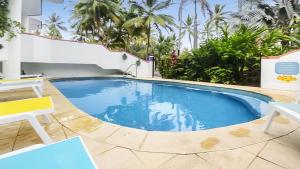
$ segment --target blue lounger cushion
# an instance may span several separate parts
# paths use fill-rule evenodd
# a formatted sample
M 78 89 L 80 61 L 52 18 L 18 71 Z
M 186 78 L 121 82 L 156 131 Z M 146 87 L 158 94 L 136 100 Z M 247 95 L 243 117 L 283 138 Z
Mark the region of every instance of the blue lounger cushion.
M 97 169 L 93 161 L 87 151 L 79 136 L 74 138 L 70 139 L 49 145 L 44 146 L 31 150 L 7 157 L 2 158 L 2 160 L 0 155 L 0 168 L 3 169 Z
M 296 112 L 294 113 L 299 113 L 300 116 L 300 104 L 287 103 L 273 102 L 273 104 L 279 106 L 290 110 Z

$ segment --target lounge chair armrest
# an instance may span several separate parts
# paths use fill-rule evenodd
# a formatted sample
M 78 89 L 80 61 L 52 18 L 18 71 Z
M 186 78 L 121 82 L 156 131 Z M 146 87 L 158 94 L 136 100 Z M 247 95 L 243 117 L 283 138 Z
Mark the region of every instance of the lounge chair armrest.
M 34 74 L 30 75 L 21 75 L 21 78 L 36 78 L 43 77 L 43 74 Z

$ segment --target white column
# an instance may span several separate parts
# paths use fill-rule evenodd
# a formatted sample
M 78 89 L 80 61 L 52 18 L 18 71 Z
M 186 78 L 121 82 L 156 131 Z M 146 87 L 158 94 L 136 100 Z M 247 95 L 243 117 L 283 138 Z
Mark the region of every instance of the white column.
M 22 36 L 18 35 L 9 41 L 7 46 L 8 52 L 8 56 L 6 61 L 3 61 L 3 77 L 6 79 L 16 79 L 20 78 L 21 66 L 21 37 Z M 21 23 L 22 17 L 22 0 L 9 0 L 9 12 L 10 10 L 9 16 L 12 20 L 17 21 Z

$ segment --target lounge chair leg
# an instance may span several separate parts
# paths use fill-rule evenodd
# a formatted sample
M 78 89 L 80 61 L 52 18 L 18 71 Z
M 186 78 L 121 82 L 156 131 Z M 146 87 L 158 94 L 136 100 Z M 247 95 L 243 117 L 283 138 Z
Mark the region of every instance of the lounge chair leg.
M 37 89 L 39 89 L 39 93 L 40 93 L 42 97 L 43 95 L 43 85 L 39 85 L 41 86 L 37 86 Z
M 34 129 L 40 137 L 45 144 L 49 144 L 53 143 L 52 139 L 49 136 L 38 121 L 37 120 L 35 117 L 31 116 L 28 119 Z
M 273 113 L 272 113 L 268 122 L 264 130 L 264 131 L 266 134 L 271 125 L 274 118 L 275 117 L 279 115 L 279 113 L 277 111 L 273 110 Z
M 42 97 L 41 91 L 40 93 L 38 86 L 37 88 L 37 86 L 33 86 L 32 88 L 37 96 L 40 98 Z
M 47 124 L 51 123 L 50 115 L 48 114 L 44 114 L 46 115 L 43 115 L 44 122 Z

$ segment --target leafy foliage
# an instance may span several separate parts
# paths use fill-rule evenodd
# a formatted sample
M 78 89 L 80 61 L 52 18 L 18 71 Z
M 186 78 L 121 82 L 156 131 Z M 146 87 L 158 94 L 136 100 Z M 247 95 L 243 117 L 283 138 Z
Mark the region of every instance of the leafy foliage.
M 155 48 L 158 43 L 162 28 L 171 31 L 174 24 L 174 19 L 170 16 L 160 12 L 172 5 L 171 0 L 159 1 L 154 0 L 140 1 L 128 1 L 126 5 L 123 5 L 124 1 L 116 0 L 109 1 L 103 0 L 88 0 L 77 3 L 75 6 L 72 18 L 75 21 L 72 27 L 76 30 L 76 40 L 100 43 L 109 48 L 116 49 L 121 49 L 137 55 L 144 58 L 150 54 L 154 54 L 156 52 Z M 158 32 L 159 33 L 157 37 L 154 34 Z
M 168 78 L 172 78 L 186 80 L 190 80 L 203 81 L 215 83 L 235 84 L 254 85 L 259 85 L 260 79 L 260 61 L 262 56 L 277 55 L 285 52 L 291 49 L 291 47 L 277 45 L 280 41 L 287 40 L 290 42 L 297 43 L 294 38 L 284 35 L 282 29 L 278 29 L 270 30 L 261 28 L 257 29 L 249 28 L 242 24 L 237 31 L 230 35 L 227 29 L 222 29 L 223 33 L 223 36 L 217 39 L 211 39 L 209 40 L 198 48 L 191 51 L 183 53 L 176 65 L 172 64 L 171 59 L 168 55 L 164 57 L 159 65 L 159 70 L 163 77 Z
M 9 29 L 8 26 L 9 20 L 8 16 L 7 16 L 9 12 L 8 9 L 8 0 L 0 0 L 0 37 L 3 37 L 4 36 L 6 31 Z
M 150 40 L 151 33 L 152 27 L 155 27 L 161 36 L 161 31 L 160 27 L 164 28 L 167 30 L 172 31 L 172 27 L 170 27 L 175 25 L 174 19 L 172 16 L 164 14 L 158 13 L 160 11 L 167 8 L 171 5 L 172 5 L 172 0 L 168 0 L 159 2 L 160 1 L 154 0 L 146 0 L 141 3 L 137 1 L 131 1 L 131 8 L 136 9 L 139 11 L 139 15 L 136 17 L 129 20 L 125 22 L 124 27 L 127 28 L 142 28 L 145 30 L 147 39 L 147 46 L 146 51 L 147 55 L 149 54 Z
M 9 40 L 15 37 L 17 33 L 21 33 L 23 30 L 23 29 L 20 23 L 12 20 L 8 17 L 9 12 L 8 8 L 9 2 L 8 0 L 0 0 L 0 38 L 2 38 L 6 35 L 7 36 L 7 40 Z M 0 49 L 4 47 L 1 44 L 0 43 Z
M 61 22 L 61 17 L 57 15 L 55 14 L 57 13 L 54 13 L 50 16 L 49 17 L 47 21 L 46 19 L 47 24 L 46 24 L 48 31 L 47 35 L 51 38 L 54 39 L 61 39 L 62 37 L 60 30 L 67 31 L 67 28 L 63 26 L 64 22 L 62 20 Z

